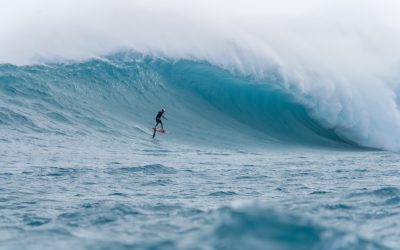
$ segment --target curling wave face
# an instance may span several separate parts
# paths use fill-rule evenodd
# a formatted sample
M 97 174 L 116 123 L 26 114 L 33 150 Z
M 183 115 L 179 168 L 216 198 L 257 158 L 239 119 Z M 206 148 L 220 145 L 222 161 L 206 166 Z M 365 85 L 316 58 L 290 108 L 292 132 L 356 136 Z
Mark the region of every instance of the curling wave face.
M 277 72 L 272 72 L 268 79 L 259 80 L 222 69 L 204 62 L 197 62 L 185 60 L 173 61 L 147 57 L 132 53 L 120 53 L 102 60 L 93 60 L 46 66 L 25 66 L 1 65 L 0 72 L 2 107 L 0 113 L 0 120 L 3 129 L 9 130 L 57 133 L 71 135 L 90 133 L 94 131 L 114 135 L 123 135 L 146 139 L 148 131 L 146 129 L 152 125 L 155 113 L 160 106 L 168 107 L 168 112 L 173 119 L 170 126 L 172 130 L 180 131 L 173 136 L 177 140 L 194 141 L 203 138 L 214 138 L 236 142 L 246 137 L 250 143 L 260 140 L 269 144 L 291 144 L 317 146 L 350 147 L 359 143 L 351 137 L 344 136 L 334 127 L 325 126 L 313 114 L 314 110 L 300 101 L 299 97 L 294 95 L 292 90 L 284 87 L 285 82 Z

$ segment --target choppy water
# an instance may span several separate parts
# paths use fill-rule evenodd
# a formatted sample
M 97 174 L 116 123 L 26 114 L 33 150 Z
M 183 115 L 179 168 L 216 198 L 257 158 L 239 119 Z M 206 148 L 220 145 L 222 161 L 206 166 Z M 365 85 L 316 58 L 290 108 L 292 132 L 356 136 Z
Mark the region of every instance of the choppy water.
M 400 157 L 394 153 L 375 151 L 343 151 L 292 149 L 283 150 L 199 148 L 169 143 L 167 135 L 158 141 L 138 144 L 129 139 L 119 138 L 112 141 L 87 137 L 66 139 L 62 136 L 54 136 L 44 139 L 27 137 L 6 139 L 1 142 L 0 201 L 0 245 L 2 249 L 237 249 L 398 249 L 400 236 L 399 216 L 400 196 L 398 161 Z
M 283 80 L 276 75 L 262 82 L 226 71 L 203 62 L 178 61 L 174 62 L 137 56 L 128 53 L 105 59 L 46 66 L 28 66 L 0 65 L 0 248 L 5 249 L 400 249 L 400 216 L 399 153 L 367 149 L 338 130 L 344 128 L 331 128 L 312 115 L 312 111 L 282 88 Z M 167 109 L 166 134 L 157 134 L 155 140 L 151 139 L 154 116 L 161 106 Z

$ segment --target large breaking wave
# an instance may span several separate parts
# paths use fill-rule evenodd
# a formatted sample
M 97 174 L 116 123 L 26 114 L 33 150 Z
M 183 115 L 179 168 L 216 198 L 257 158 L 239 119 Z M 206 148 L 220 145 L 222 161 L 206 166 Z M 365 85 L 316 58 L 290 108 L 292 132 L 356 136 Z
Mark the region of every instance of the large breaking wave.
M 24 8 L 19 7 L 23 1 L 4 1 L 0 22 L 11 24 L 0 29 L 0 62 L 34 66 L 17 67 L 8 64 L 1 67 L 2 110 L 0 119 L 2 124 L 47 131 L 88 133 L 90 129 L 107 133 L 133 134 L 130 129 L 144 132 L 156 109 L 164 105 L 176 120 L 175 124 L 185 139 L 197 134 L 197 138 L 216 137 L 231 130 L 236 132 L 230 135 L 247 134 L 270 141 L 303 143 L 314 145 L 344 145 L 355 144 L 367 147 L 396 150 L 400 149 L 400 115 L 398 108 L 400 33 L 397 11 L 400 7 L 397 1 L 386 1 L 378 6 L 372 1 L 329 1 L 322 3 L 312 0 L 295 3 L 284 1 L 219 1 L 211 12 L 207 1 L 187 3 L 177 0 L 160 3 L 159 1 L 88 1 L 84 3 L 76 1 L 60 1 L 56 4 L 45 0 L 33 4 L 24 2 Z M 131 49 L 138 54 L 124 53 L 115 56 L 104 56 Z M 37 66 L 45 63 L 52 66 Z
M 121 53 L 101 60 L 97 60 L 41 66 L 25 66 L 1 65 L 0 70 L 0 92 L 1 98 L 0 121 L 3 130 L 70 135 L 90 134 L 94 132 L 145 139 L 149 139 L 148 130 L 153 124 L 155 112 L 161 107 L 166 108 L 170 119 L 168 126 L 174 138 L 189 141 L 201 140 L 208 141 L 212 138 L 239 142 L 244 136 L 274 144 L 282 144 L 322 145 L 339 147 L 358 144 L 352 137 L 346 137 L 335 127 L 326 126 L 313 115 L 314 110 L 298 100 L 291 90 L 284 87 L 284 79 L 275 71 L 268 78 L 261 80 L 227 71 L 207 63 L 184 60 L 172 61 L 143 56 L 132 53 Z

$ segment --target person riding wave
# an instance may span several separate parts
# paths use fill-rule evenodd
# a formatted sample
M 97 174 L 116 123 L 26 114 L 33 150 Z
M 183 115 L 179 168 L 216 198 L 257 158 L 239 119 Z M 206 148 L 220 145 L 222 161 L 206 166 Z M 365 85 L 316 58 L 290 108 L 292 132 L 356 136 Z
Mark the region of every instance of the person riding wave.
M 156 117 L 156 125 L 154 126 L 154 130 L 153 137 L 154 139 L 155 134 L 158 124 L 161 124 L 161 131 L 164 131 L 163 124 L 161 118 L 163 118 L 167 120 L 168 120 L 164 115 L 165 111 L 166 110 L 162 108 L 157 114 Z

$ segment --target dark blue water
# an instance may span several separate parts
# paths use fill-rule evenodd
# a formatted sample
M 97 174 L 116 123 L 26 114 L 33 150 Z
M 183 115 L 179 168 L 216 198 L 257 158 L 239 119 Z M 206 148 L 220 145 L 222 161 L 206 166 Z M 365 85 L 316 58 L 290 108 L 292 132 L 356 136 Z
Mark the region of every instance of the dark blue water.
M 127 53 L 99 60 L 42 66 L 28 66 L 0 65 L 0 248 L 5 249 L 400 249 L 400 192 L 398 163 L 400 156 L 396 153 L 365 148 L 352 137 L 347 137 L 337 128 L 329 127 L 314 116 L 309 108 L 284 87 L 284 81 L 276 71 L 263 80 L 226 71 L 203 62 L 180 61 L 174 62 L 135 55 Z M 151 139 L 154 116 L 161 107 L 165 108 L 167 134 L 157 134 L 155 140 Z

